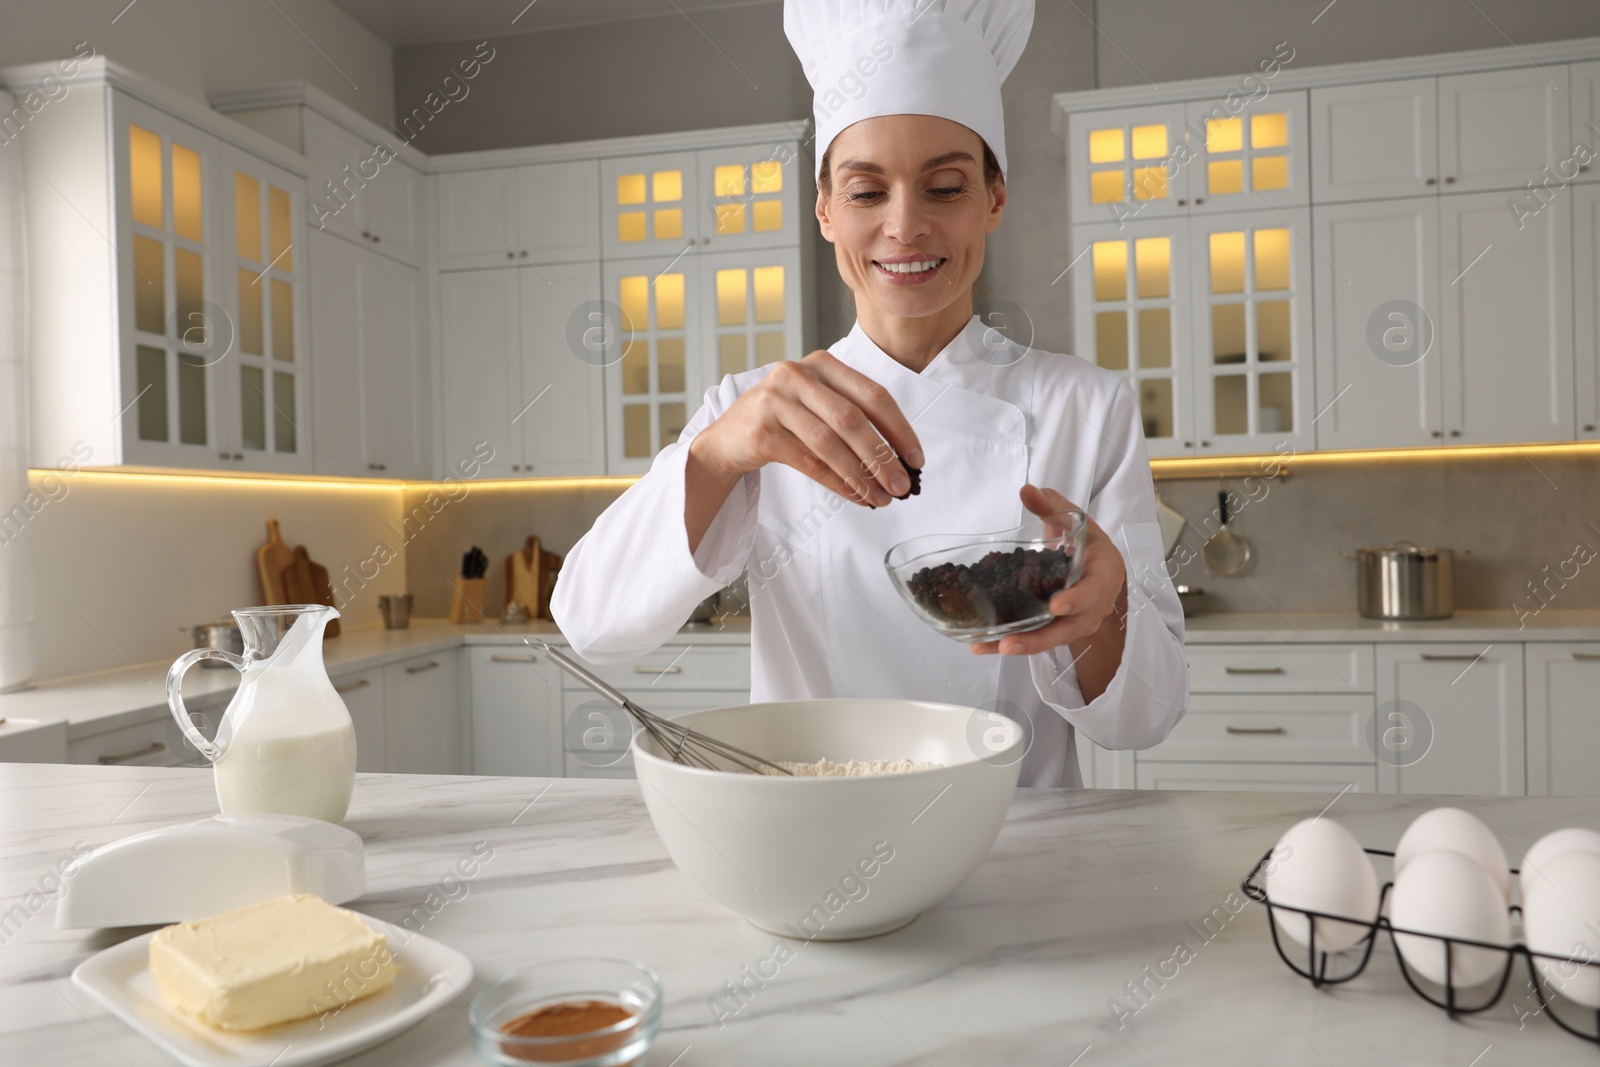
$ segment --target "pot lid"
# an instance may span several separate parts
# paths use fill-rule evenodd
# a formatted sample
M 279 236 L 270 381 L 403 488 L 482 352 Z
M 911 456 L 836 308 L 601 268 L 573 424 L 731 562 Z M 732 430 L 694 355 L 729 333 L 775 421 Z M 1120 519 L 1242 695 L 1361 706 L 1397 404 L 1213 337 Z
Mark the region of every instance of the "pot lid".
M 1392 557 L 1435 558 L 1454 554 L 1452 549 L 1417 545 L 1409 541 L 1397 540 L 1387 547 L 1374 547 L 1358 549 L 1358 553 Z

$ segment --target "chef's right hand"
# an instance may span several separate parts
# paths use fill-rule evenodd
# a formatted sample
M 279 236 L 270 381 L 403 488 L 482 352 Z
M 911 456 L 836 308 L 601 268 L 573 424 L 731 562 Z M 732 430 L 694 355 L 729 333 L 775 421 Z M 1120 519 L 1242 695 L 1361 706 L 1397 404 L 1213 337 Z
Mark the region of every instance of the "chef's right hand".
M 820 349 L 797 361 L 781 362 L 690 442 L 690 453 L 732 481 L 769 463 L 782 463 L 795 468 L 833 492 L 867 506 L 884 506 L 911 488 L 905 464 L 921 469 L 925 460 L 920 444 L 907 419 L 884 387 Z

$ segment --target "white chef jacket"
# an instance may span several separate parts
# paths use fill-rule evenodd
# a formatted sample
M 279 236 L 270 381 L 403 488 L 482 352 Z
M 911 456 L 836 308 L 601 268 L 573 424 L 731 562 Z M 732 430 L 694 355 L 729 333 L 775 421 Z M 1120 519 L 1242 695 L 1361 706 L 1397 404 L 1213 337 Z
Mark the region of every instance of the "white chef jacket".
M 726 500 L 695 553 L 690 553 L 684 521 L 687 443 L 770 371 L 770 366 L 726 377 L 710 391 L 676 443 L 661 450 L 648 473 L 611 505 L 565 559 L 552 599 L 552 614 L 575 652 L 594 663 L 611 663 L 641 657 L 675 635 L 697 603 L 748 571 L 752 619 L 752 701 L 839 697 L 895 697 L 986 708 L 1032 724 L 1032 741 L 1020 767 L 1023 786 L 1081 785 L 1073 731 L 1109 749 L 1141 749 L 1160 743 L 1184 712 L 1189 694 L 1181 606 L 1166 569 L 1138 403 L 1124 379 L 1074 356 L 1040 352 L 1015 345 L 976 317 L 919 375 L 883 352 L 858 325 L 829 351 L 839 360 L 886 387 L 911 422 L 925 453 L 920 494 L 875 510 L 847 501 L 788 466 L 774 463 L 746 475 Z M 1086 704 L 1066 646 L 1025 657 L 975 656 L 968 645 L 937 634 L 900 598 L 882 564 L 886 551 L 901 540 L 926 533 L 984 533 L 1016 526 L 1028 518 L 1017 493 L 1026 482 L 1054 489 L 1088 513 L 1122 550 L 1128 575 L 1128 615 L 1122 661 L 1106 692 Z

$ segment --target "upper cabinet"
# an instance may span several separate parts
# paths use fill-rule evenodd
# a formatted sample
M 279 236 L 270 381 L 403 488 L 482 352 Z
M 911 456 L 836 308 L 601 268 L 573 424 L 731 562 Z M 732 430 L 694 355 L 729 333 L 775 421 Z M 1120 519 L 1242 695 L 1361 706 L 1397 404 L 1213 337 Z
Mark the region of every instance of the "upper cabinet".
M 1252 208 L 1304 205 L 1310 198 L 1306 143 L 1307 105 L 1305 92 L 1260 94 L 1251 100 L 1235 97 L 1072 114 L 1068 121 L 1068 158 L 1074 223 L 1118 221 L 1205 212 L 1229 212 Z
M 88 63 L 72 94 L 52 104 L 56 114 L 21 145 L 29 218 L 32 465 L 129 465 L 282 472 L 311 471 L 309 361 L 306 333 L 305 179 L 292 168 L 297 158 L 239 128 L 237 137 L 223 137 L 227 124 L 97 59 Z M 15 89 L 25 85 L 29 71 L 13 69 L 6 77 Z
M 799 242 L 801 211 L 813 205 L 800 194 L 809 189 L 811 174 L 799 170 L 808 164 L 796 145 L 768 143 L 607 159 L 601 163 L 600 186 L 603 196 L 602 248 L 607 259 L 677 254 L 692 246 L 711 251 L 791 246 Z
M 308 206 L 310 226 L 366 245 L 386 256 L 414 266 L 422 266 L 425 250 L 422 202 L 423 177 L 399 157 L 390 139 L 368 141 L 307 107 L 302 118 L 304 152 L 312 164 Z
M 1552 172 L 1570 153 L 1568 67 L 1563 64 L 1545 67 L 1526 67 L 1449 76 L 1439 78 L 1439 187 L 1444 193 L 1523 188 L 1525 183 L 1539 181 L 1547 166 Z
M 1426 195 L 1435 191 L 1438 183 L 1438 79 L 1420 78 L 1373 83 L 1335 86 L 1310 91 L 1311 117 L 1317 140 L 1313 156 L 1312 189 L 1317 203 Z
M 596 161 L 584 160 L 454 171 L 444 170 L 435 177 L 439 225 L 439 266 L 445 270 L 514 266 L 520 263 L 547 264 L 593 260 L 599 257 L 600 233 Z

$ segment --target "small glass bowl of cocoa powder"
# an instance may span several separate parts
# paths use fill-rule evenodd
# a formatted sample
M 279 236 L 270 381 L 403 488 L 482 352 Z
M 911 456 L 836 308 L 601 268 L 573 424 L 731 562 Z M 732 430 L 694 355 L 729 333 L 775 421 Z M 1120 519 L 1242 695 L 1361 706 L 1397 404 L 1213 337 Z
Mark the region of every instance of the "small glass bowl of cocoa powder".
M 487 986 L 474 1000 L 470 1011 L 475 1049 L 482 1060 L 497 1067 L 517 1067 L 524 1064 L 559 1064 L 568 1067 L 624 1067 L 640 1063 L 659 1032 L 662 994 L 659 978 L 648 968 L 630 961 L 602 958 L 575 958 L 532 965 L 513 971 Z

